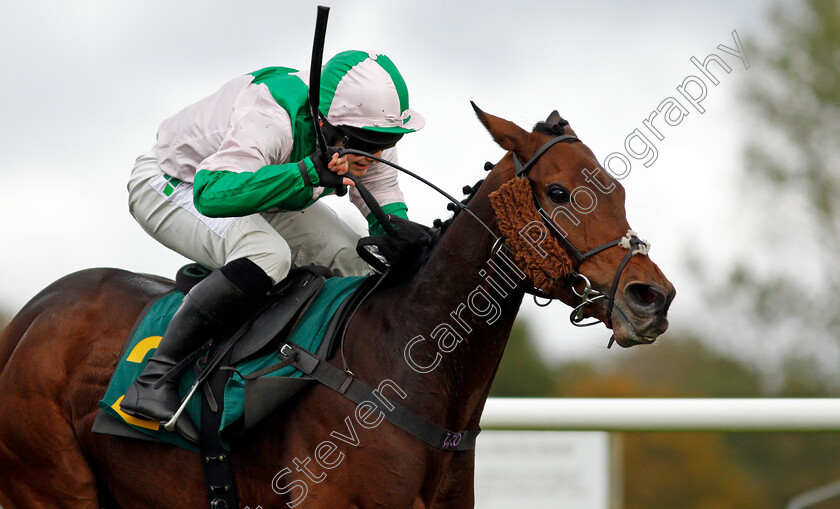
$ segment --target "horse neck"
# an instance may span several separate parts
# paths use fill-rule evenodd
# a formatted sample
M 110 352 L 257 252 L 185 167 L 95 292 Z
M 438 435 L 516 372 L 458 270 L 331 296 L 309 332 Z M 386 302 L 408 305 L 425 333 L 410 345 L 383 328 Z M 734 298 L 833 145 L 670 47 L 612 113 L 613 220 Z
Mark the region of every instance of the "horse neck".
M 409 395 L 405 403 L 431 420 L 454 429 L 476 427 L 523 296 L 521 280 L 510 260 L 491 255 L 496 239 L 477 219 L 466 212 L 460 212 L 441 239 L 427 262 L 410 281 L 393 292 L 386 292 L 385 300 L 390 300 L 391 315 L 400 317 L 389 324 L 398 329 L 392 337 L 405 338 L 397 347 L 402 349 L 399 356 L 390 354 L 392 373 L 399 373 Z M 506 177 L 492 174 L 470 202 L 470 210 L 498 236 L 498 230 L 488 196 Z M 406 358 L 405 346 L 419 337 L 423 338 L 412 347 L 411 354 L 427 366 L 439 355 L 439 364 L 427 372 L 418 372 Z

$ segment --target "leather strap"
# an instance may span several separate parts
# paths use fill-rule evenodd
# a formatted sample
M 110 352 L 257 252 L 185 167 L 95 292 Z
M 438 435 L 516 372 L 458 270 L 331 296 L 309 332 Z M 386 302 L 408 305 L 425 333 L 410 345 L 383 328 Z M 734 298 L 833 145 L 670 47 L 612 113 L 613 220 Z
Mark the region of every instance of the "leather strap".
M 623 238 L 608 242 L 582 253 L 567 239 L 565 235 L 554 223 L 553 219 L 543 208 L 532 186 L 532 191 L 535 207 L 542 218 L 544 224 L 548 226 L 557 240 L 561 241 L 566 247 L 568 252 L 576 259 L 579 265 L 591 256 L 610 248 L 621 244 Z M 560 135 L 545 142 L 526 163 L 522 164 L 514 153 L 513 155 L 516 177 L 527 177 L 527 173 L 540 157 L 553 145 L 560 142 L 567 142 L 571 143 L 580 141 L 575 135 Z M 622 272 L 636 251 L 636 247 L 644 242 L 633 235 L 630 239 L 630 247 L 616 271 L 611 288 L 608 295 L 608 309 L 605 323 L 608 327 L 612 327 L 612 313 L 615 306 L 615 295 Z M 553 299 L 534 287 L 533 291 L 525 290 L 533 295 Z M 578 325 L 574 318 L 575 312 L 573 310 L 571 323 Z M 613 344 L 614 336 L 610 341 L 608 348 Z M 582 325 L 582 326 L 591 325 L 598 322 Z
M 382 401 L 383 396 L 351 375 L 294 344 L 288 342 L 281 350 L 281 356 L 295 359 L 293 365 L 319 382 L 356 403 Z M 376 406 L 381 410 L 384 419 L 426 443 L 442 450 L 470 450 L 475 448 L 475 442 L 480 430 L 467 430 L 456 432 L 437 426 L 407 409 L 387 400 L 388 404 Z
M 527 174 L 533 164 L 553 145 L 560 142 L 567 142 L 571 143 L 580 141 L 575 135 L 562 135 L 553 138 L 542 145 L 532 157 L 523 165 L 514 153 L 513 156 L 516 176 L 520 177 Z
M 213 409 L 206 398 L 202 398 L 200 434 L 201 439 L 200 450 L 209 505 L 210 509 L 230 509 L 239 508 L 238 499 L 235 487 L 233 471 L 229 452 L 222 443 L 218 433 L 224 411 L 224 403 L 223 398 L 219 398 L 219 406 Z M 206 381 L 212 393 L 223 394 L 225 385 L 231 373 L 224 370 L 215 370 Z
M 611 328 L 612 324 L 611 319 L 615 301 L 615 296 L 621 275 L 626 266 L 630 260 L 636 253 L 637 246 L 643 242 L 635 236 L 630 238 L 630 246 L 622 261 L 617 269 L 608 297 L 609 301 L 609 307 L 607 315 L 607 323 Z M 616 244 L 620 243 L 621 239 Z
M 376 199 L 364 185 L 362 185 L 356 177 L 348 174 L 343 175 L 353 180 L 357 191 L 376 219 L 388 235 L 395 235 L 396 232 Z

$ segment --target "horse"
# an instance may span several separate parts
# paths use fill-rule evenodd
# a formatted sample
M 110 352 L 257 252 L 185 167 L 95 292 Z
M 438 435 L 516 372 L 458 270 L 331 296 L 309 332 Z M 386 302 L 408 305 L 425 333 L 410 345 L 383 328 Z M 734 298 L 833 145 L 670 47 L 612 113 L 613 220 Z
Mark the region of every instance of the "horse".
M 530 131 L 474 107 L 480 121 L 506 153 L 472 194 L 462 213 L 455 214 L 421 266 L 406 277 L 375 289 L 359 306 L 345 330 L 341 354 L 357 378 L 372 387 L 388 388 L 388 397 L 438 426 L 453 430 L 476 429 L 515 318 L 526 292 L 553 298 L 612 328 L 615 341 L 623 347 L 651 343 L 668 328 L 667 312 L 676 290 L 649 257 L 615 239 L 633 240 L 625 214 L 623 186 L 600 167 L 595 156 L 556 111 Z M 130 329 L 148 302 L 174 289 L 170 279 L 102 268 L 80 271 L 57 280 L 27 303 L 0 335 L 0 506 L 12 508 L 199 507 L 208 505 L 199 457 L 188 449 L 91 432 L 94 418 Z M 474 450 L 444 450 L 430 446 L 322 385 L 313 384 L 230 444 L 236 490 L 242 507 L 419 508 L 451 509 L 473 507 Z M 499 194 L 507 184 L 519 182 L 530 190 L 529 199 L 506 203 L 510 213 L 529 207 L 541 209 L 525 235 L 504 234 L 507 218 L 500 213 Z M 520 243 L 518 254 L 504 247 Z M 340 366 L 339 352 L 328 362 Z M 543 268 L 531 271 L 529 262 Z

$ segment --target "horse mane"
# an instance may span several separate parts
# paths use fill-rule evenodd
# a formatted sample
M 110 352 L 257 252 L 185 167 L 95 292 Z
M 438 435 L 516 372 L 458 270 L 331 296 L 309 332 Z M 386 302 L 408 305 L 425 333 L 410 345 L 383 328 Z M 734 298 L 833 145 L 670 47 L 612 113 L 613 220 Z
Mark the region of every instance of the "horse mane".
M 452 216 L 446 220 L 436 219 L 433 223 L 434 228 L 439 232 L 439 236 L 442 236 L 447 230 L 457 216 L 463 209 L 452 203 L 447 204 L 447 209 L 453 212 Z M 471 186 L 467 185 L 462 188 L 466 196 L 461 202 L 465 206 L 473 199 L 484 180 L 485 179 L 481 179 Z M 488 162 L 485 165 L 485 170 L 488 171 L 493 167 L 492 163 Z

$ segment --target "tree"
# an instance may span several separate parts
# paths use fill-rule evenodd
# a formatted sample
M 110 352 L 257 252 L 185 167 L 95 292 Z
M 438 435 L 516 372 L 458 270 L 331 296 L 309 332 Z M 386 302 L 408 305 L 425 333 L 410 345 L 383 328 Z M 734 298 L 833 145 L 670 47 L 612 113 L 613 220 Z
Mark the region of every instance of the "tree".
M 756 253 L 742 253 L 743 262 L 732 270 L 723 288 L 715 288 L 710 297 L 727 309 L 735 310 L 727 320 L 736 323 L 746 316 L 737 329 L 740 335 L 750 335 L 787 351 L 810 350 L 811 354 L 824 360 L 826 368 L 840 360 L 840 259 L 840 81 L 840 4 L 833 0 L 806 0 L 800 3 L 780 3 L 770 12 L 770 38 L 747 37 L 746 51 L 752 66 L 741 98 L 750 111 L 742 179 L 739 216 L 750 218 L 755 235 L 750 251 L 760 250 L 763 263 L 756 263 Z
M 624 495 L 626 509 L 782 507 L 797 494 L 840 478 L 840 465 L 836 460 L 840 452 L 840 435 L 833 433 L 651 433 L 622 433 L 624 464 Z M 780 386 L 771 391 L 763 387 L 760 373 L 753 368 L 710 349 L 707 341 L 669 331 L 667 340 L 650 347 L 632 349 L 597 365 L 579 362 L 555 366 L 556 395 L 566 397 L 825 397 L 836 393 L 833 385 L 814 369 L 813 360 L 796 357 L 784 363 Z
M 554 383 L 546 364 L 539 355 L 535 347 L 534 341 L 528 330 L 527 325 L 521 320 L 516 320 L 514 325 L 490 392 L 490 397 L 543 397 L 552 395 Z
M 723 435 L 715 433 L 624 433 L 623 438 L 625 487 L 625 509 L 730 509 L 782 507 L 782 504 L 772 504 L 760 485 L 750 472 L 740 467 L 737 459 L 724 440 Z

